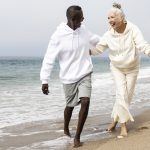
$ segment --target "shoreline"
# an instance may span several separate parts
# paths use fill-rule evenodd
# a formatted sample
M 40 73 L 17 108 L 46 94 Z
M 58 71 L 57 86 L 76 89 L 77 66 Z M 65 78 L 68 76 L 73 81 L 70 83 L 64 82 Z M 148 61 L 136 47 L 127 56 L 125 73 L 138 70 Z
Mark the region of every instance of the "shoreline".
M 0 134 L 0 143 L 0 147 L 2 150 L 6 150 L 10 149 L 14 150 L 16 149 L 20 150 L 25 149 L 31 149 L 29 150 L 39 149 L 50 150 L 48 149 L 59 150 L 61 147 L 61 150 L 111 150 L 125 150 L 123 149 L 117 149 L 119 145 L 125 147 L 125 144 L 131 146 L 132 149 L 134 144 L 136 147 L 136 142 L 143 146 L 141 149 L 136 148 L 131 150 L 147 150 L 149 149 L 144 149 L 143 141 L 147 143 L 146 146 L 150 146 L 149 142 L 150 138 L 150 119 L 149 115 L 150 113 L 150 109 L 144 109 L 139 112 L 134 112 L 134 116 L 135 122 L 129 122 L 127 125 L 129 131 L 128 136 L 122 139 L 118 139 L 116 138 L 120 131 L 120 127 L 118 125 L 115 132 L 109 133 L 105 131 L 108 126 L 111 122 L 110 115 L 100 115 L 88 117 L 81 135 L 81 142 L 83 142 L 83 146 L 78 148 L 73 148 L 73 138 L 75 134 L 77 122 L 77 118 L 70 121 L 70 129 L 72 134 L 72 138 L 66 137 L 63 133 L 63 122 L 62 120 L 55 122 L 50 121 L 52 120 L 47 120 L 22 124 L 17 125 L 9 127 L 5 127 Z

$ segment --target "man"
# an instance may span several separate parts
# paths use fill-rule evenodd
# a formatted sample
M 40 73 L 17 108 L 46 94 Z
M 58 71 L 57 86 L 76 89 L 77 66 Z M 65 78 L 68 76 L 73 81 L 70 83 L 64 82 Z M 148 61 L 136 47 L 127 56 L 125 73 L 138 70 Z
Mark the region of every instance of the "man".
M 84 19 L 82 10 L 80 6 L 70 6 L 66 12 L 67 19 L 67 23 L 61 23 L 57 28 L 57 29 L 50 39 L 49 45 L 43 61 L 43 64 L 41 70 L 40 76 L 42 83 L 42 89 L 43 93 L 47 95 L 49 93 L 48 86 L 48 81 L 56 58 L 58 59 L 60 67 L 60 71 L 59 76 L 63 84 L 65 95 L 66 103 L 66 107 L 64 111 L 64 132 L 67 136 L 71 136 L 69 129 L 69 124 L 72 114 L 73 109 L 76 105 L 81 104 L 81 108 L 79 114 L 77 129 L 74 139 L 74 147 L 78 147 L 81 146 L 80 137 L 83 127 L 87 117 L 89 108 L 91 92 L 91 75 L 93 67 L 90 55 L 89 54 L 90 45 L 95 46 L 99 40 L 99 37 L 91 34 L 81 23 Z

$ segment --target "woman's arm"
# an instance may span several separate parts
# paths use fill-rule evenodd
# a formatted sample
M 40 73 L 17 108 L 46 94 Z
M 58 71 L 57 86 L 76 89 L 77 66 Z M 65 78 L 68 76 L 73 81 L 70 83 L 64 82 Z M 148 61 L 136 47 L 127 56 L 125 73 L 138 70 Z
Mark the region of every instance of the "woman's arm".
M 103 37 L 100 38 L 100 41 L 95 45 L 97 46 L 93 48 L 92 47 L 90 51 L 91 55 L 97 55 L 103 53 L 108 47 L 107 43 L 105 39 L 105 35 L 104 33 Z
M 148 43 L 144 38 L 141 32 L 137 26 L 135 26 L 133 32 L 133 37 L 136 48 L 140 51 L 144 53 L 150 57 L 150 44 L 148 44 Z

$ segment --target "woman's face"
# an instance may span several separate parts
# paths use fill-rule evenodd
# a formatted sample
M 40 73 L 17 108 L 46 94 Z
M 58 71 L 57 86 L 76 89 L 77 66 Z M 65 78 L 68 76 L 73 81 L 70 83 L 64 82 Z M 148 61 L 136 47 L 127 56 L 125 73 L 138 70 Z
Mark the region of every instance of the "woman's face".
M 116 12 L 110 12 L 108 15 L 108 21 L 111 27 L 116 31 L 118 30 L 122 27 L 123 23 L 123 19 L 120 15 L 115 13 Z

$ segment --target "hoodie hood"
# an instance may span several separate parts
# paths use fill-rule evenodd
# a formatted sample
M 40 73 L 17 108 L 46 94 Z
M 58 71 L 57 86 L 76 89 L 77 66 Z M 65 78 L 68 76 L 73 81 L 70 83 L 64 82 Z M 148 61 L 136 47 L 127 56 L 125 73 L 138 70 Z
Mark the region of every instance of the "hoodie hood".
M 81 27 L 80 27 L 75 30 L 71 29 L 67 24 L 67 23 L 62 22 L 57 28 L 55 33 L 54 33 L 53 37 L 58 37 L 56 38 L 63 36 L 70 35 L 68 34 L 73 34 L 77 32 L 79 32 L 79 31 Z M 81 26 L 82 26 L 82 25 L 81 24 Z

